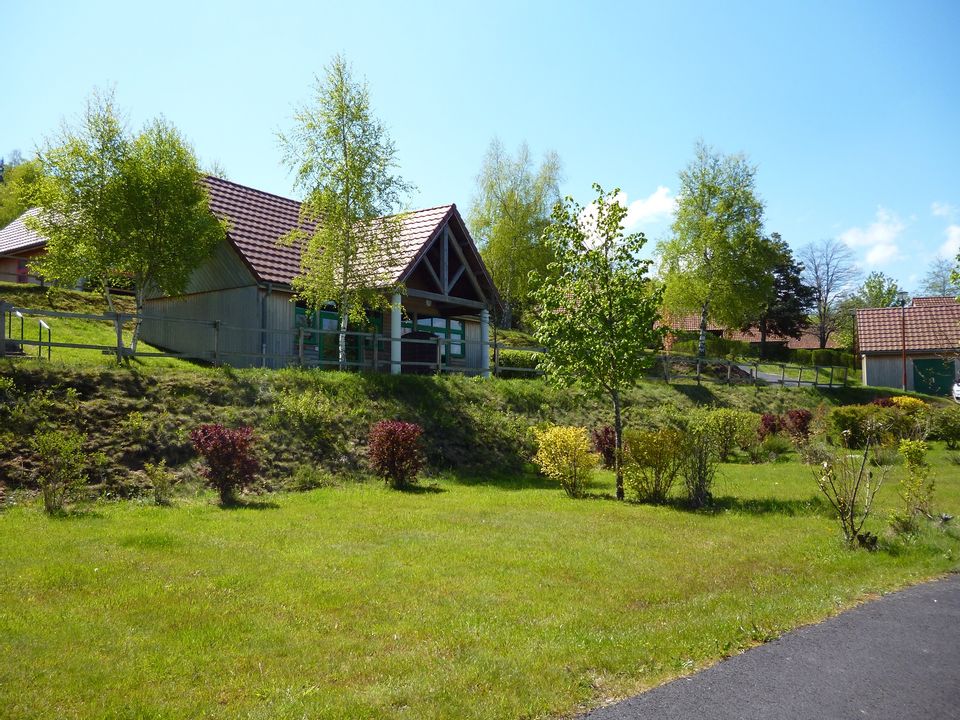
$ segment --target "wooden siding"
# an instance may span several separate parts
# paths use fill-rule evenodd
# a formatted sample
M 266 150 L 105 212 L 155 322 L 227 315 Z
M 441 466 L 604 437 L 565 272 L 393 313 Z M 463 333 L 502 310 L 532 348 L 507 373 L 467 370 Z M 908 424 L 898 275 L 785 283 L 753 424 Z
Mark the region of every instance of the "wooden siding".
M 903 379 L 903 366 L 902 355 L 871 355 L 863 354 L 862 359 L 863 383 L 868 386 L 901 388 Z M 907 354 L 907 390 L 914 391 L 914 374 L 913 359 L 945 359 L 938 355 L 932 354 Z M 960 373 L 960 361 L 954 358 L 955 376 Z
M 229 242 L 225 241 L 217 246 L 212 256 L 192 272 L 183 295 L 229 289 L 256 285 L 256 280 Z
M 213 320 L 221 320 L 219 347 L 221 353 L 260 353 L 260 346 L 258 290 L 256 286 L 174 297 L 155 298 L 146 300 L 145 315 L 162 319 L 145 319 L 141 332 L 145 341 L 163 348 L 212 360 L 215 334 L 212 325 Z M 224 362 L 240 367 L 260 364 L 255 357 L 223 356 Z M 177 320 L 198 320 L 206 323 L 181 322 Z M 240 331 L 233 328 L 251 328 L 251 331 Z
M 479 344 L 481 338 L 480 321 L 476 318 L 471 317 L 467 318 L 462 318 L 464 325 L 464 337 L 467 342 L 465 350 L 465 357 L 462 362 L 469 368 L 478 370 L 481 366 L 482 353 L 490 351 L 486 348 L 482 348 Z

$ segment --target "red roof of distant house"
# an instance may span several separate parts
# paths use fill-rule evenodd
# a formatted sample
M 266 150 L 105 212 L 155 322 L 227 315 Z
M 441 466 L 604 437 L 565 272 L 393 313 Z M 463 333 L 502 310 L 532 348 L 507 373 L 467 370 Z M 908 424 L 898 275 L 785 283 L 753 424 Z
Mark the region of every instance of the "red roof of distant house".
M 811 329 L 803 332 L 800 339 L 772 334 L 767 336 L 767 341 L 771 343 L 785 343 L 790 349 L 816 349 L 820 347 L 818 334 Z M 696 314 L 691 314 L 680 316 L 665 314 L 661 325 L 677 331 L 692 332 L 700 331 L 700 316 Z M 725 329 L 713 323 L 708 323 L 708 332 L 717 335 L 722 335 L 725 339 L 751 343 L 760 343 L 760 333 L 755 330 L 745 331 Z M 831 337 L 827 343 L 827 348 L 836 348 L 835 343 Z
M 858 345 L 860 353 L 900 352 L 905 344 L 907 352 L 960 350 L 960 304 L 953 297 L 914 298 L 910 306 L 902 309 L 898 307 L 859 309 L 856 315 Z

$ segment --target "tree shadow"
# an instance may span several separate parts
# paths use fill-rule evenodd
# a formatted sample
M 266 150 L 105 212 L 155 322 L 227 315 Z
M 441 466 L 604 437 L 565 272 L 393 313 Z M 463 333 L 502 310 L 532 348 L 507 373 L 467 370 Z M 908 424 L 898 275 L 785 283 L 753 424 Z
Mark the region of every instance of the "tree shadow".
M 471 487 L 478 486 L 487 486 L 505 490 L 536 490 L 551 489 L 561 491 L 558 483 L 539 474 L 528 471 L 519 471 L 515 473 L 507 473 L 495 471 L 487 472 L 476 470 L 456 474 L 451 476 L 451 480 L 458 484 Z
M 798 516 L 827 515 L 831 513 L 831 507 L 820 497 L 815 495 L 805 499 L 751 498 L 742 498 L 727 495 L 714 497 L 706 506 L 694 509 L 681 498 L 671 498 L 664 504 L 681 511 L 703 514 L 715 515 L 726 512 L 732 512 L 753 515 L 766 515 L 775 514 L 791 517 Z
M 425 485 L 409 484 L 395 488 L 398 492 L 415 495 L 428 494 L 438 494 L 446 492 L 446 489 L 434 484 Z
M 710 405 L 719 404 L 719 399 L 715 393 L 706 385 L 684 384 L 671 384 L 670 386 L 674 391 L 683 395 L 695 404 Z
M 271 510 L 280 508 L 279 504 L 272 501 L 250 500 L 235 500 L 228 503 L 221 503 L 219 507 L 224 510 Z

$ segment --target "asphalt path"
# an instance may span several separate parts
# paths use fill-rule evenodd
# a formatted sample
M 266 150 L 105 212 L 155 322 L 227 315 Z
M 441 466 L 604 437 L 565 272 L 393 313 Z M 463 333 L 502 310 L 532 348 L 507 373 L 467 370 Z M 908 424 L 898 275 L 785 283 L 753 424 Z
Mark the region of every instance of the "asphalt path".
M 585 715 L 583 720 L 843 720 L 865 718 L 873 720 L 960 719 L 960 575 L 954 573 L 941 580 L 919 585 L 862 605 L 823 622 L 788 633 L 777 640 L 742 653 L 694 675 L 671 682 L 643 694 Z

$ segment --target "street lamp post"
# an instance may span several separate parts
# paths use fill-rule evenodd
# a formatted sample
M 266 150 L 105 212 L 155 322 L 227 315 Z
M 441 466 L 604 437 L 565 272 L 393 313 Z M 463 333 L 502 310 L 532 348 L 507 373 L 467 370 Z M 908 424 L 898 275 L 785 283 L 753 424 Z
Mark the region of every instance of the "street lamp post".
M 908 293 L 904 291 L 899 291 L 897 295 L 901 311 L 901 329 L 902 351 L 902 390 L 907 391 L 907 375 L 906 352 L 905 323 L 905 308 L 908 297 Z

